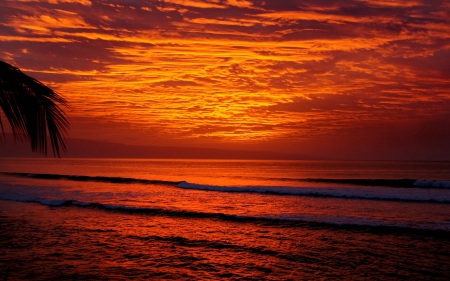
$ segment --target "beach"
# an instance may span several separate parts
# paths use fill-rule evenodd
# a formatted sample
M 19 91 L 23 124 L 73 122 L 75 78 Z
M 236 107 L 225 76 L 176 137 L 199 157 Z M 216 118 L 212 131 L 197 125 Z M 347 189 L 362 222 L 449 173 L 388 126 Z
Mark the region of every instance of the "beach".
M 0 116 L 0 280 L 174 280 L 274 281 L 299 280 L 450 280 L 450 0 L 437 1 L 361 0 L 350 1 L 248 0 L 19 0 L 4 0 L 0 2 Z

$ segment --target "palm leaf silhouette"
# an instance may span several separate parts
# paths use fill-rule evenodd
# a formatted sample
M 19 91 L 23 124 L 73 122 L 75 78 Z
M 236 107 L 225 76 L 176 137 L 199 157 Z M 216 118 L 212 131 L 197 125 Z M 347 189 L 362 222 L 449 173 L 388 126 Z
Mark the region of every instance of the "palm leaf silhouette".
M 65 113 L 61 110 L 58 104 L 68 107 L 66 100 L 51 89 L 35 79 L 23 73 L 17 68 L 0 60 L 0 106 L 10 125 L 15 139 L 20 138 L 30 142 L 32 151 L 47 154 L 47 129 L 54 156 L 60 157 L 60 149 L 65 150 L 66 148 L 64 138 L 67 133 L 69 126 Z M 4 129 L 2 121 L 0 116 L 0 125 L 4 137 Z

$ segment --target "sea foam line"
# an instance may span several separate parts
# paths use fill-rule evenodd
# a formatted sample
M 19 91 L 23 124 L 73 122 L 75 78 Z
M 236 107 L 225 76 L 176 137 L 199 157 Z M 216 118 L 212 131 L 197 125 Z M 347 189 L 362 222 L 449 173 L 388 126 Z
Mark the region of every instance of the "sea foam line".
M 343 186 L 337 187 L 311 187 L 305 186 L 301 187 L 277 186 L 221 186 L 198 184 L 191 183 L 184 181 L 179 182 L 118 177 L 69 175 L 51 174 L 10 173 L 9 173 L 0 173 L 12 176 L 25 177 L 41 179 L 84 181 L 93 181 L 124 184 L 131 184 L 129 183 L 154 185 L 156 184 L 167 185 L 184 189 L 234 193 L 252 193 L 269 195 L 292 196 L 329 197 L 333 198 L 356 199 L 381 200 L 412 202 L 422 202 L 450 204 L 450 189 L 442 188 L 429 188 L 429 186 L 442 186 L 446 181 L 415 180 L 414 183 L 426 187 L 422 188 L 396 187 L 396 188 L 373 186 L 347 187 Z M 341 182 L 345 180 L 333 180 Z M 391 180 L 394 181 L 405 181 L 403 180 Z M 323 179 L 315 179 L 324 181 Z
M 407 179 L 338 179 L 316 178 L 271 178 L 268 180 L 304 182 L 327 183 L 343 184 L 360 186 L 387 187 L 412 188 L 443 189 L 450 189 L 450 181 L 444 180 Z M 115 183 L 124 183 L 155 184 L 174 185 L 178 185 L 181 183 L 187 183 L 184 181 L 171 181 L 142 179 L 125 177 L 94 176 L 76 175 L 52 174 L 29 173 L 8 172 L 0 172 L 0 174 L 12 176 L 25 177 L 41 179 L 63 180 L 84 181 L 93 181 Z
M 414 188 L 428 187 L 429 188 L 440 188 L 444 189 L 446 188 L 450 188 L 450 181 L 438 180 L 430 180 L 408 179 L 326 179 L 320 178 L 316 179 L 312 178 L 307 178 L 299 181 L 316 182 L 344 184 L 348 184 L 364 186 L 372 186 L 391 187 Z
M 446 192 L 446 196 L 440 192 L 433 194 L 426 190 L 417 190 L 413 191 L 407 188 L 402 189 L 398 188 L 393 189 L 387 188 L 382 189 L 369 187 L 352 188 L 336 187 L 332 188 L 316 187 L 297 187 L 251 186 L 239 187 L 221 186 L 194 184 L 186 182 L 180 182 L 177 187 L 185 189 L 190 189 L 208 191 L 212 191 L 236 193 L 252 193 L 272 195 L 306 196 L 315 197 L 326 197 L 331 198 L 354 199 L 383 200 L 391 201 L 414 202 L 450 204 L 450 192 Z
M 413 226 L 400 223 L 368 219 L 357 219 L 349 217 L 320 217 L 316 218 L 284 216 L 279 217 L 263 216 L 247 216 L 219 213 L 213 213 L 184 210 L 174 210 L 159 208 L 126 206 L 120 205 L 106 204 L 95 202 L 83 202 L 75 200 L 59 200 L 39 198 L 0 198 L 0 200 L 5 200 L 22 202 L 27 203 L 38 203 L 43 205 L 57 208 L 62 207 L 76 207 L 131 214 L 141 214 L 153 216 L 160 216 L 180 218 L 205 219 L 215 219 L 225 221 L 230 221 L 244 223 L 268 223 L 290 227 L 306 226 L 319 227 L 328 227 L 351 228 L 370 227 L 377 231 L 408 231 L 426 231 L 433 235 L 442 235 L 447 238 L 450 231 L 450 225 L 432 226 L 418 224 Z

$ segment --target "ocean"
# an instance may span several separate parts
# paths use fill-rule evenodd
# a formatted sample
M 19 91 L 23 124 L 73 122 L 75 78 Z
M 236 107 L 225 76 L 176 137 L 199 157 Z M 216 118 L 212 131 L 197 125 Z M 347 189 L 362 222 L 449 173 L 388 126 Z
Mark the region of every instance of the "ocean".
M 450 280 L 450 162 L 288 161 L 210 160 L 92 159 L 0 158 L 0 278 L 11 280 L 400 280 Z

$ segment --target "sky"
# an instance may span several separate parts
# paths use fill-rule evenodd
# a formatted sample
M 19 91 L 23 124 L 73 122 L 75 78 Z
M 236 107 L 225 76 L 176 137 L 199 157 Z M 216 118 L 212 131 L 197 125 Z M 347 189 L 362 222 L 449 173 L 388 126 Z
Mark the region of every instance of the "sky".
M 112 0 L 1 0 L 0 5 L 0 59 L 13 65 L 52 88 L 66 98 L 70 106 L 66 111 L 71 127 L 69 137 L 74 138 L 134 145 L 204 147 L 210 148 L 277 151 L 335 159 L 450 160 L 450 1 L 350 0 Z

